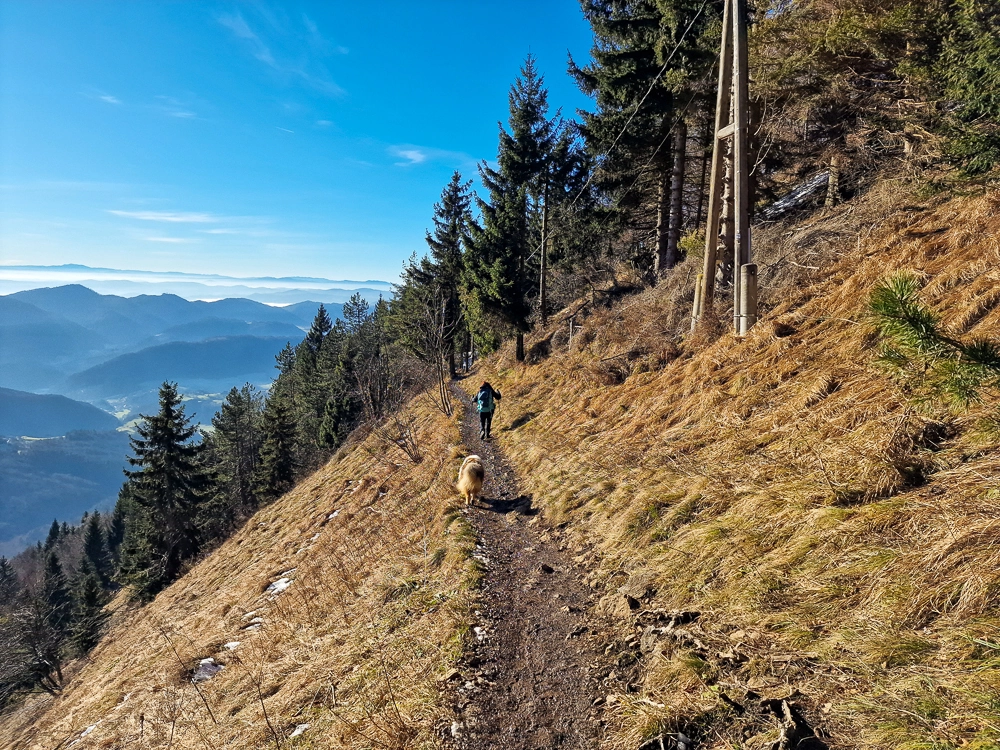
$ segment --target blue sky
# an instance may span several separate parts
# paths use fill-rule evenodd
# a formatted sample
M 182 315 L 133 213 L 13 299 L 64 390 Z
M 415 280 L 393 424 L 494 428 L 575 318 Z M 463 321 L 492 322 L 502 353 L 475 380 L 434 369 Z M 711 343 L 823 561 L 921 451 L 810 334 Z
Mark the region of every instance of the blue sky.
M 566 75 L 567 50 L 579 61 L 587 58 L 592 39 L 576 0 L 413 2 L 220 3 L 71 0 L 64 2 L 5 0 L 0 4 L 0 265 L 79 263 L 112 268 L 225 274 L 394 279 L 411 252 L 423 253 L 433 205 L 455 168 L 473 178 L 477 161 L 495 157 L 497 120 L 506 120 L 508 90 L 527 52 L 534 53 L 548 85 L 551 103 L 568 114 L 590 104 Z

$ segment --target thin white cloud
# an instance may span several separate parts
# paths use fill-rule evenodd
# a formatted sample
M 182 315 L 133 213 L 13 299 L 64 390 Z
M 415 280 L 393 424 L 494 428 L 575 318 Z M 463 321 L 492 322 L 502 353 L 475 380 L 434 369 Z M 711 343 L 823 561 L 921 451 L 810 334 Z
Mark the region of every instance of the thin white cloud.
M 219 23 L 230 30 L 236 37 L 250 42 L 253 56 L 257 59 L 273 67 L 278 67 L 274 57 L 265 43 L 261 39 L 249 26 L 239 12 L 232 15 L 223 15 L 218 18 Z
M 166 116 L 181 119 L 197 119 L 197 115 L 190 107 L 190 103 L 181 100 L 171 96 L 163 95 L 157 95 L 156 98 L 159 102 L 154 108 Z
M 341 96 L 346 92 L 334 82 L 329 72 L 319 58 L 335 52 L 345 54 L 347 49 L 332 46 L 321 34 L 315 22 L 303 15 L 304 34 L 299 32 L 291 36 L 286 32 L 282 33 L 282 26 L 264 12 L 266 8 L 258 7 L 256 11 L 263 16 L 275 34 L 297 37 L 286 40 L 283 46 L 279 40 L 266 40 L 252 28 L 240 12 L 220 15 L 216 20 L 237 38 L 244 41 L 249 47 L 252 55 L 278 73 L 299 79 L 309 86 L 329 96 Z M 302 55 L 303 39 L 313 54 Z M 271 50 L 283 47 L 277 54 Z
M 442 161 L 462 165 L 475 164 L 475 159 L 464 153 L 407 144 L 390 146 L 387 150 L 389 154 L 403 160 L 394 162 L 394 166 L 409 167 L 432 161 Z
M 93 100 L 115 105 L 121 105 L 124 103 L 118 97 L 103 90 L 91 87 L 88 87 L 79 93 L 84 96 Z
M 426 153 L 416 148 L 404 148 L 393 147 L 389 150 L 394 156 L 401 157 L 405 161 L 395 162 L 395 166 L 411 166 L 425 162 L 429 156 Z
M 329 120 L 324 119 L 316 120 L 316 126 L 324 128 L 332 126 L 333 122 Z
M 276 130 L 277 129 L 284 132 L 294 134 L 295 131 L 290 129 L 279 126 L 276 126 Z
M 183 244 L 194 242 L 195 240 L 187 238 L 183 238 L 163 236 L 158 237 L 154 236 L 152 237 L 147 237 L 143 238 L 145 241 L 162 243 Z
M 176 212 L 107 210 L 107 212 L 117 216 L 145 221 L 176 223 L 211 223 L 219 221 L 219 217 L 208 213 L 194 212 Z

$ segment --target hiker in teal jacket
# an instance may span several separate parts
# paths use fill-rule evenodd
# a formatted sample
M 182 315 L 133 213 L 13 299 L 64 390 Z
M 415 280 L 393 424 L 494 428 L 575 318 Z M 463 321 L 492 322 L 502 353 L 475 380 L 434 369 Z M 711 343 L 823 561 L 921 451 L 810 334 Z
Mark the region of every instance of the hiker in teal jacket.
M 500 392 L 493 389 L 489 383 L 485 380 L 473 400 L 479 412 L 481 427 L 480 437 L 485 440 L 491 436 L 491 427 L 492 419 L 496 406 L 496 402 L 502 399 Z

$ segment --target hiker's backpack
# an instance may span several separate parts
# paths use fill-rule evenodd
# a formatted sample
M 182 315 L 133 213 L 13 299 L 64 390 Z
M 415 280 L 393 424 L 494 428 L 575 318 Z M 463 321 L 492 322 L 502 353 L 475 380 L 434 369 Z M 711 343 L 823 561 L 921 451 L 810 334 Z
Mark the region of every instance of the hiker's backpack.
M 479 412 L 492 412 L 494 409 L 494 401 L 492 389 L 481 389 L 477 395 L 477 404 Z

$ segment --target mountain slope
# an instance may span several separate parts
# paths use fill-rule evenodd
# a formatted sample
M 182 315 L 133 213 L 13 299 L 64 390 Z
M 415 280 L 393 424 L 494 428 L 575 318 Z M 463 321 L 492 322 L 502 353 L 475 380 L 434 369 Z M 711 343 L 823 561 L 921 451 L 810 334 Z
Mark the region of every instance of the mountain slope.
M 26 440 L 15 438 L 0 438 L 0 555 L 12 557 L 31 544 L 44 538 L 54 518 L 71 522 L 77 522 L 84 512 L 93 510 L 110 511 L 113 507 L 124 479 L 123 470 L 128 468 L 126 457 L 130 450 L 128 433 L 116 431 L 75 431 L 63 437 L 40 440 Z
M 285 745 L 296 726 L 309 725 L 293 747 L 429 747 L 438 731 L 438 683 L 459 652 L 468 617 L 473 576 L 472 549 L 454 490 L 456 423 L 422 407 L 417 409 L 417 439 L 426 458 L 417 465 L 373 435 L 349 448 L 283 498 L 256 514 L 240 531 L 147 606 L 135 609 L 117 601 L 112 629 L 84 663 L 78 663 L 67 689 L 57 698 L 35 696 L 16 711 L 0 717 L 0 745 L 13 750 L 71 745 L 78 749 L 137 746 L 141 734 L 147 747 L 202 747 L 261 748 Z M 203 658 L 213 658 L 225 668 L 201 686 L 192 686 L 190 676 Z M 286 591 L 274 594 L 266 588 L 282 578 L 291 582 Z
M 653 289 L 623 299 L 582 301 L 527 342 L 531 365 L 516 365 L 511 346 L 481 364 L 481 374 L 503 393 L 493 432 L 516 466 L 529 500 L 583 565 L 601 613 L 616 631 L 602 651 L 613 663 L 601 674 L 605 720 L 603 747 L 625 750 L 673 745 L 681 733 L 703 748 L 996 748 L 999 731 L 1000 558 L 996 545 L 1000 465 L 993 399 L 959 415 L 931 406 L 920 412 L 872 361 L 878 344 L 864 310 L 875 283 L 897 269 L 911 269 L 927 279 L 922 295 L 957 336 L 994 335 L 1000 322 L 1000 253 L 996 241 L 1000 194 L 919 202 L 887 191 L 802 222 L 759 230 L 755 236 L 765 301 L 762 319 L 742 341 L 711 325 L 678 344 L 671 332 L 687 328 L 694 257 Z M 58 699 L 38 698 L 0 720 L 0 741 L 16 749 L 76 743 L 76 748 L 113 747 L 136 739 L 142 715 L 149 743 L 182 747 L 261 747 L 283 744 L 297 725 L 311 725 L 295 742 L 314 747 L 418 747 L 431 745 L 439 700 L 433 677 L 450 675 L 470 609 L 469 529 L 454 517 L 455 422 L 419 407 L 418 437 L 425 459 L 414 466 L 368 435 L 251 522 L 144 610 L 116 609 L 116 625 Z M 226 667 L 197 694 L 187 680 L 197 661 L 212 656 Z M 273 600 L 264 587 L 283 576 L 293 583 Z M 259 615 L 263 627 L 247 636 L 241 628 Z M 568 312 L 577 315 L 572 345 L 567 334 Z
M 149 340 L 147 347 L 174 341 L 198 341 L 206 339 L 236 336 L 274 337 L 283 338 L 289 341 L 299 341 L 304 333 L 299 327 L 283 322 L 250 322 L 229 318 L 206 318 L 170 327 L 164 330 Z
M 73 375 L 67 381 L 70 391 L 91 394 L 104 398 L 131 394 L 167 380 L 189 383 L 193 380 L 229 380 L 231 385 L 239 381 L 256 378 L 270 378 L 273 374 L 274 358 L 287 342 L 285 338 L 242 336 L 235 336 L 192 342 L 173 342 L 122 355 Z
M 515 367 L 510 349 L 483 373 L 504 393 L 495 430 L 550 520 L 601 553 L 590 558 L 593 586 L 604 595 L 598 607 L 620 622 L 622 643 L 642 636 L 639 652 L 622 645 L 624 667 L 607 680 L 617 737 L 609 747 L 636 748 L 648 738 L 680 730 L 703 747 L 772 747 L 780 731 L 809 725 L 834 748 L 994 748 L 1000 743 L 1000 675 L 995 668 L 1000 631 L 1000 559 L 996 544 L 1000 456 L 995 421 L 995 395 L 965 415 L 934 407 L 921 411 L 872 363 L 877 347 L 864 305 L 875 283 L 898 269 L 911 269 L 927 280 L 921 296 L 939 312 L 954 336 L 996 335 L 1000 321 L 1000 251 L 995 241 L 1000 194 L 918 204 L 883 193 L 794 227 L 780 226 L 754 235 L 768 302 L 763 318 L 744 340 L 705 331 L 678 349 L 662 332 L 686 328 L 695 259 L 658 287 L 612 308 L 590 307 L 580 311 L 570 351 L 565 318 L 528 344 L 537 364 Z M 675 632 L 635 615 L 634 604 L 643 610 L 682 610 L 695 622 Z
M 120 423 L 116 418 L 92 405 L 56 395 L 39 395 L 0 387 L 0 435 L 13 436 L 52 437 L 63 435 L 72 430 L 115 430 Z

